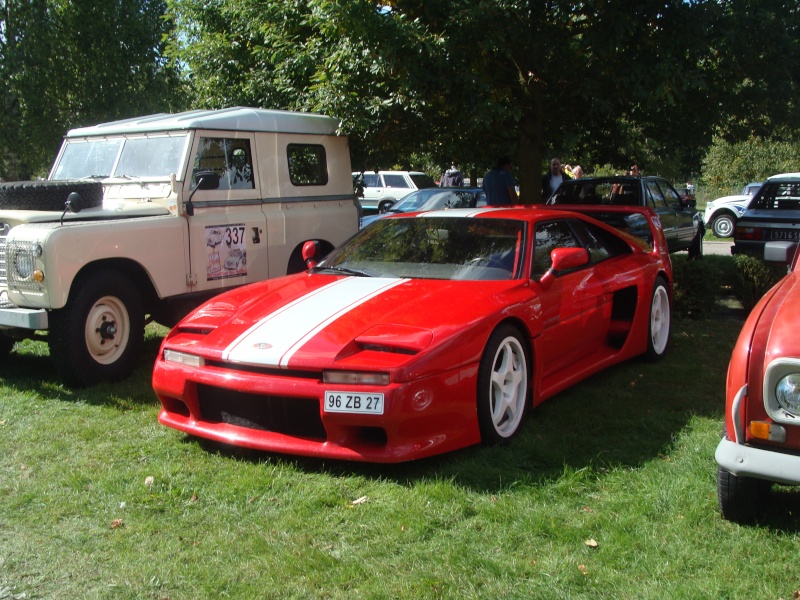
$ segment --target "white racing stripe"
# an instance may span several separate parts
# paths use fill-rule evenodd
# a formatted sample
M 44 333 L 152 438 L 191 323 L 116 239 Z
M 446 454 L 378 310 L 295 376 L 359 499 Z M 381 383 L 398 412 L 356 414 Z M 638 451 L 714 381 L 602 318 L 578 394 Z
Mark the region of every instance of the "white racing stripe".
M 223 359 L 231 362 L 256 365 L 286 367 L 293 354 L 318 332 L 347 312 L 389 289 L 407 280 L 390 278 L 347 277 L 317 289 L 267 315 L 227 347 L 223 353 Z

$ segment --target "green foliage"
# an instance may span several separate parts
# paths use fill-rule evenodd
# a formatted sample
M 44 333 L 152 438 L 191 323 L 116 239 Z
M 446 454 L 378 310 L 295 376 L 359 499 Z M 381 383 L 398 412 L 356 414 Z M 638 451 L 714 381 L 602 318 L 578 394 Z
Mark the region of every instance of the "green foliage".
M 702 161 L 702 177 L 709 194 L 714 197 L 740 193 L 743 186 L 750 182 L 763 180 L 770 176 L 781 173 L 798 171 L 800 167 L 800 141 L 788 140 L 776 138 L 760 138 L 752 136 L 744 141 L 732 143 L 717 135 Z
M 735 290 L 737 296 L 747 311 L 751 310 L 764 294 L 787 274 L 787 266 L 780 264 L 768 264 L 754 257 L 745 255 L 735 255 L 734 259 L 737 276 Z
M 711 317 L 717 309 L 716 302 L 720 295 L 723 282 L 723 272 L 719 267 L 725 262 L 730 262 L 729 257 L 706 257 L 702 260 L 688 260 L 688 256 L 682 253 L 672 256 L 674 284 L 673 289 L 673 313 L 678 316 L 696 319 L 705 319 Z M 725 260 L 714 260 L 720 258 Z
M 42 0 L 35 2 L 23 0 L 0 0 L 0 96 L 6 101 L 0 108 L 0 178 L 18 179 L 45 172 L 54 159 L 62 136 L 68 128 L 181 107 L 185 96 L 177 70 L 167 64 L 163 56 L 163 38 L 170 30 L 170 23 L 163 19 L 166 6 L 163 0 Z

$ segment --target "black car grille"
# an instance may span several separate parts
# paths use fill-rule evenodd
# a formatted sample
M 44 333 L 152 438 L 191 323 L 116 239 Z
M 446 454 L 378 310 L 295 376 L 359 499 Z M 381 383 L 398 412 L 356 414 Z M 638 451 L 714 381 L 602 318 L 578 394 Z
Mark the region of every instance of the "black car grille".
M 225 423 L 245 428 L 278 433 L 300 437 L 326 439 L 326 434 L 320 415 L 319 401 L 314 398 L 302 398 L 266 395 L 247 393 L 204 385 L 198 385 L 197 391 L 202 419 L 209 422 Z

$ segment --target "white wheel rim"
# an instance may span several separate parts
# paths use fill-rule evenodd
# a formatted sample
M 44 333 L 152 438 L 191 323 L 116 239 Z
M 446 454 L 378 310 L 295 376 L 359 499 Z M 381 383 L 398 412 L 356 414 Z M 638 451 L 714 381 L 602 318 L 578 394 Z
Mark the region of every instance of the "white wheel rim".
M 107 296 L 98 300 L 90 310 L 85 323 L 85 343 L 90 356 L 97 362 L 104 365 L 112 364 L 118 360 L 127 347 L 130 335 L 130 319 L 125 305 L 117 297 Z
M 666 290 L 663 286 L 659 285 L 654 294 L 651 307 L 650 324 L 650 333 L 652 346 L 657 355 L 663 354 L 667 344 L 669 332 L 670 322 L 669 299 Z
M 513 337 L 507 337 L 500 344 L 494 358 L 491 376 L 490 403 L 492 421 L 497 434 L 503 437 L 509 437 L 514 434 L 518 427 L 523 414 L 527 395 L 527 369 L 524 351 L 517 339 Z
M 715 229 L 718 237 L 730 237 L 733 229 L 733 225 L 732 221 L 728 218 L 722 218 L 715 222 Z

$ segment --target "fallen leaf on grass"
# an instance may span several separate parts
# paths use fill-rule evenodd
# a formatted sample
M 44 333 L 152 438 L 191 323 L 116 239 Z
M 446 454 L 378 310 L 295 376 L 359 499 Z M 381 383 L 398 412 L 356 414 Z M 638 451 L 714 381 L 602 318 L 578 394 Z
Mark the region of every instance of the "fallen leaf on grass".
M 147 476 L 144 483 L 147 488 L 148 486 L 148 488 L 152 486 L 154 482 L 154 477 L 152 476 Z
M 587 540 L 583 543 L 588 547 L 593 548 L 598 548 L 599 546 L 598 542 L 591 538 Z
M 117 529 L 124 526 L 123 520 L 121 519 L 115 519 L 111 521 L 110 525 L 111 529 Z
M 359 498 L 353 501 L 352 500 L 352 505 L 357 505 L 362 504 L 368 501 L 368 497 L 367 496 L 363 496 Z
M 578 565 L 578 569 L 584 576 L 588 575 L 588 570 L 586 566 L 581 564 L 582 565 Z

